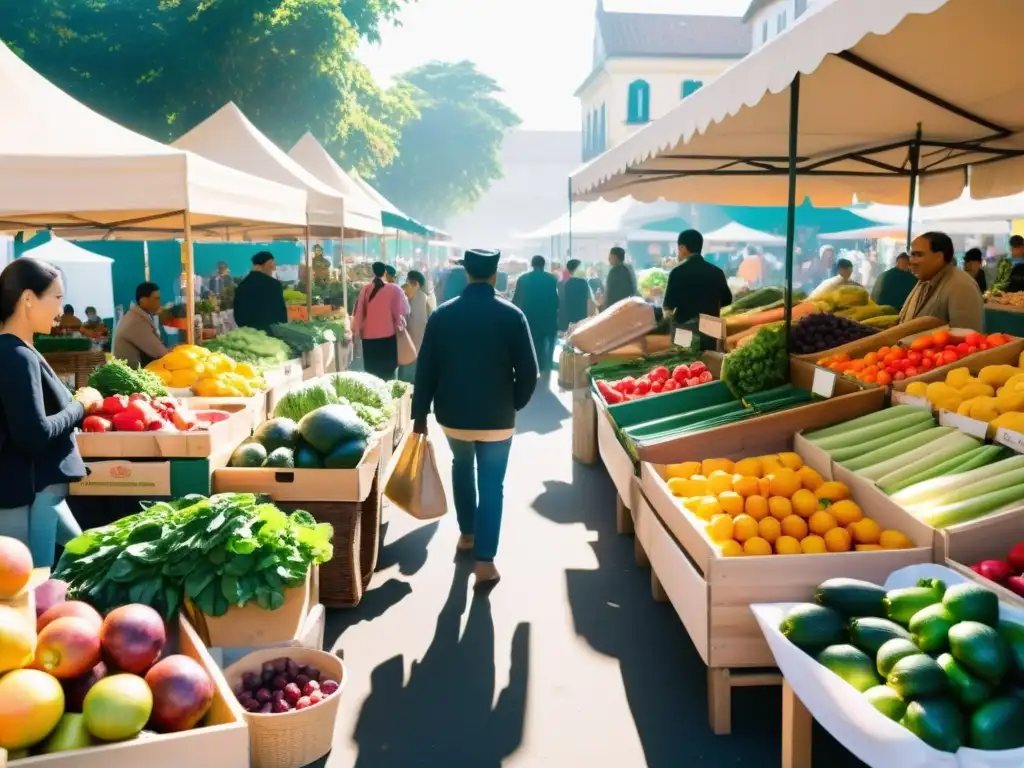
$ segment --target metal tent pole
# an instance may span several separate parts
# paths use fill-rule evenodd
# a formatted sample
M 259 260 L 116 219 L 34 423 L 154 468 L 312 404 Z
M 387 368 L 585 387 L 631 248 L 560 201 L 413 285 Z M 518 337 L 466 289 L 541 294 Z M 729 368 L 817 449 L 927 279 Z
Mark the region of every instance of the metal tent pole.
M 569 207 L 568 216 L 568 238 L 569 246 L 568 250 L 569 258 L 573 258 L 573 236 L 572 223 L 573 211 L 572 188 L 572 183 L 570 178 L 567 185 L 568 195 L 568 203 Z M 554 261 L 554 256 L 552 260 Z
M 788 349 L 792 318 L 793 290 L 793 264 L 795 245 L 797 174 L 800 97 L 801 76 L 798 72 L 790 87 L 789 148 L 788 173 L 788 199 L 785 277 L 784 330 L 787 349 Z
M 917 191 L 920 162 L 920 156 L 922 133 L 922 126 L 919 122 L 917 127 L 916 138 L 914 142 L 910 147 L 910 175 L 908 213 L 906 251 L 909 254 L 913 237 L 913 224 Z

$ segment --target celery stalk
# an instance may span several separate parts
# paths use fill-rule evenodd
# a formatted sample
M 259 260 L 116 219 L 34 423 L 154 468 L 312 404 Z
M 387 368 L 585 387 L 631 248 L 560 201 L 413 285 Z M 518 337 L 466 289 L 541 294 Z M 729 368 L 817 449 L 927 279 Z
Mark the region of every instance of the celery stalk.
M 929 423 L 934 425 L 934 420 L 930 414 L 922 409 L 913 409 L 913 413 L 892 418 L 884 422 L 870 425 L 840 434 L 814 440 L 815 444 L 823 450 L 828 451 L 833 449 L 846 447 L 887 435 L 891 435 L 906 428 L 919 423 Z
M 894 419 L 914 413 L 929 413 L 920 407 L 909 405 L 898 405 L 860 417 L 829 427 L 806 434 L 805 438 L 813 442 L 820 439 L 848 433 L 864 427 L 887 423 Z
M 831 459 L 840 464 L 856 458 L 922 432 L 933 427 L 927 422 L 922 422 L 898 432 L 880 437 L 872 440 L 845 448 L 839 448 L 828 453 Z
M 933 478 L 962 473 L 990 464 L 1005 450 L 999 446 L 991 445 L 983 445 L 963 455 L 956 456 L 929 469 L 921 472 L 909 478 L 882 488 L 887 495 L 892 495 L 901 490 Z
M 955 503 L 986 495 L 1016 485 L 1024 485 L 1024 467 L 1013 471 L 966 485 L 958 485 L 938 499 L 932 502 L 913 506 L 908 509 L 913 513 L 919 513 L 926 514 L 928 510 L 937 506 L 945 507 Z
M 895 482 L 927 469 L 952 457 L 963 454 L 980 445 L 979 441 L 956 430 L 929 442 L 907 453 L 900 452 L 892 458 L 857 471 L 857 475 L 883 485 Z
M 907 455 L 911 451 L 928 445 L 956 431 L 954 427 L 944 427 L 934 426 L 896 441 L 894 435 L 889 438 L 887 444 L 862 455 L 840 463 L 846 468 L 852 471 L 859 471 L 893 459 Z
M 905 508 L 926 503 L 933 503 L 941 499 L 943 494 L 950 489 L 970 484 L 1024 467 L 1024 456 L 1016 455 L 1009 458 L 963 473 L 952 474 L 939 477 L 920 483 L 902 490 L 892 496 L 893 500 Z
M 998 511 L 1024 502 L 1024 484 L 1020 483 L 989 493 L 938 507 L 933 506 L 913 512 L 916 518 L 935 528 L 944 528 L 965 523 L 989 515 Z

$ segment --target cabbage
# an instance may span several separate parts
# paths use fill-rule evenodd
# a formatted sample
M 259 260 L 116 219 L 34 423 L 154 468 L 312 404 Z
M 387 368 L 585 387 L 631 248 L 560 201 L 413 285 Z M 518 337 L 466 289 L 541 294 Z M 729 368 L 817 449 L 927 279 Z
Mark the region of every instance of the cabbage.
M 274 418 L 289 418 L 297 422 L 305 415 L 323 406 L 347 402 L 337 396 L 330 385 L 317 380 L 312 380 L 284 395 L 274 408 Z

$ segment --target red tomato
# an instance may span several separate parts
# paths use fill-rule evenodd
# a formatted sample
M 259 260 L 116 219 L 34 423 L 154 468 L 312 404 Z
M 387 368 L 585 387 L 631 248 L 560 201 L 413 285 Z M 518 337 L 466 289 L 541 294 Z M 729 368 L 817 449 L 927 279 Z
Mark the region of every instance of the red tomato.
M 943 352 L 941 362 L 942 365 L 949 365 L 959 361 L 959 356 L 955 350 L 953 351 L 948 350 Z
M 876 382 L 880 385 L 885 386 L 891 384 L 893 377 L 890 373 L 884 371 L 877 374 L 876 378 Z
M 949 343 L 950 336 L 949 332 L 945 330 L 937 331 L 931 337 L 935 346 L 943 347 Z
M 675 367 L 672 373 L 672 377 L 676 382 L 681 383 L 691 376 L 689 366 L 682 364 Z
M 977 346 L 980 351 L 988 350 L 991 346 L 988 341 L 983 339 Z
M 972 345 L 968 347 L 968 354 L 974 354 L 979 351 L 977 347 Z
M 689 366 L 690 372 L 692 377 L 698 377 L 707 370 L 706 365 L 700 361 L 696 361 Z
M 924 356 L 918 351 L 913 350 L 907 355 L 907 359 L 911 364 L 916 365 L 920 363 Z
M 657 366 L 649 372 L 648 376 L 652 382 L 657 381 L 665 382 L 669 377 L 670 373 L 667 367 L 663 366 Z
M 699 376 L 695 376 L 687 379 L 686 384 L 687 387 L 691 387 L 699 385 L 701 382 Z
M 674 379 L 670 379 L 664 382 L 662 391 L 665 392 L 673 391 L 680 388 L 679 382 Z
M 893 376 L 893 380 L 897 381 L 901 381 L 905 379 L 906 375 L 901 371 L 897 371 Z
M 650 391 L 651 385 L 650 381 L 645 378 L 641 378 L 641 379 L 637 381 L 636 388 L 636 393 L 639 397 L 645 395 Z
M 929 336 L 926 336 L 915 339 L 911 344 L 911 350 L 922 350 L 934 346 L 935 342 L 933 338 Z
M 970 348 L 969 345 L 963 342 L 958 344 L 956 348 L 957 353 L 961 355 L 965 355 L 971 353 L 969 352 Z
M 985 339 L 981 334 L 976 332 L 972 332 L 965 337 L 965 342 L 970 346 L 977 346 Z
M 932 370 L 935 366 L 935 362 L 933 358 L 926 358 L 922 360 L 920 367 L 922 371 L 927 371 Z
M 917 367 L 910 366 L 905 369 L 904 373 L 906 378 L 911 378 L 919 375 L 919 371 Z
M 990 346 L 994 347 L 996 346 L 1000 346 L 1007 343 L 1009 340 L 1004 334 L 995 333 L 988 336 L 987 340 Z
M 651 385 L 651 392 L 655 394 L 661 393 L 663 391 L 664 383 L 660 380 L 656 380 Z

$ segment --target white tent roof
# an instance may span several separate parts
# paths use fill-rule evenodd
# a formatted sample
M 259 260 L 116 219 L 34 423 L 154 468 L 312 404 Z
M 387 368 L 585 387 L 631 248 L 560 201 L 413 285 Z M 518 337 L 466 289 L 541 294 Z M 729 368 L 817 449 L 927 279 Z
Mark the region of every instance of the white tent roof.
M 310 227 L 338 234 L 344 215 L 344 196 L 304 168 L 257 129 L 232 101 L 172 143 L 173 147 L 188 150 L 241 171 L 306 191 L 306 211 Z
M 599 200 L 574 207 L 571 218 L 568 212 L 538 229 L 519 235 L 517 239 L 524 241 L 542 240 L 569 233 L 571 228 L 573 235 L 584 236 L 613 235 L 622 232 L 626 229 L 624 222 L 627 214 L 635 201 L 630 198 L 624 198 L 613 202 Z
M 1024 194 L 981 200 L 972 199 L 966 192 L 960 199 L 947 203 L 934 206 L 915 207 L 915 219 L 927 222 L 1005 222 L 1024 217 Z M 851 208 L 851 211 L 865 218 L 885 223 L 905 224 L 908 217 L 908 210 L 906 206 L 871 204 L 866 206 Z M 991 232 L 986 228 L 991 224 L 985 224 L 980 233 L 993 234 L 1000 234 L 1002 230 Z
M 346 203 L 345 213 L 347 230 L 356 230 L 370 234 L 381 234 L 383 230 L 381 219 L 381 207 L 345 172 L 311 133 L 307 132 L 289 152 L 289 156 L 318 179 L 343 195 Z
M 405 214 L 401 211 L 371 185 L 363 179 L 357 172 L 352 172 L 351 177 L 358 187 L 379 206 L 381 211 L 407 218 Z
M 112 277 L 111 271 L 113 259 L 93 253 L 66 240 L 52 236 L 48 241 L 30 249 L 23 254 L 21 258 L 34 258 L 48 263 L 61 271 L 65 294 L 64 303 L 72 305 L 80 318 L 84 318 L 85 307 L 94 305 L 100 318 L 114 317 Z
M 854 194 L 861 200 L 904 205 L 909 193 L 908 157 L 920 124 L 922 140 L 919 198 L 924 206 L 958 199 L 970 164 L 972 197 L 985 199 L 1024 190 L 1024 138 L 1019 132 L 1024 123 L 1024 67 L 1019 66 L 1019 31 L 1024 24 L 1024 3 L 1007 0 L 831 0 L 679 104 L 676 108 L 574 173 L 570 182 L 575 199 L 615 198 L 630 195 L 636 198 L 752 205 L 781 204 L 787 199 L 791 86 L 798 73 L 800 86 L 797 201 L 809 197 L 818 205 L 849 205 Z M 984 56 L 954 56 L 966 40 L 984 40 Z
M 914 223 L 912 233 L 914 237 L 929 231 L 940 231 L 952 236 L 978 236 L 982 235 L 1007 236 L 1011 235 L 1011 227 L 1008 221 L 932 220 L 922 220 Z M 893 238 L 902 241 L 906 236 L 906 224 L 894 223 L 818 235 L 820 241 L 833 240 L 869 240 L 885 238 Z
M 53 235 L 50 240 L 26 251 L 23 256 L 39 259 L 51 264 L 107 264 L 112 263 L 113 259 L 92 252 L 73 243 Z
M 90 227 L 135 222 L 140 229 L 181 231 L 183 224 L 182 211 L 189 210 L 194 228 L 215 226 L 219 229 L 250 222 L 301 223 L 304 219 L 305 197 L 303 191 L 253 177 L 195 155 L 159 143 L 127 129 L 89 109 L 44 79 L 0 42 L 0 103 L 4 112 L 0 124 L 0 229 L 31 229 L 52 226 Z
M 704 242 L 714 244 L 738 243 L 742 244 L 775 245 L 782 245 L 786 244 L 786 238 L 750 228 L 735 222 L 731 222 L 710 233 L 704 235 Z

